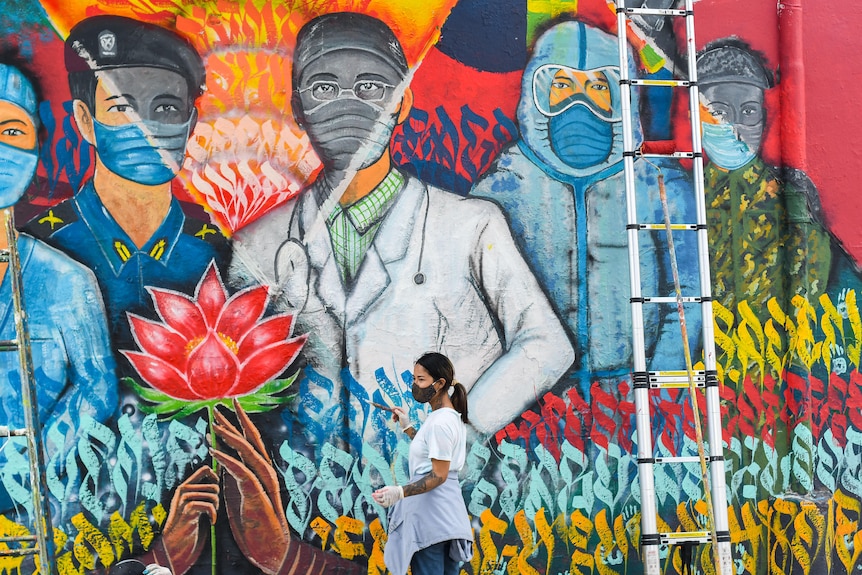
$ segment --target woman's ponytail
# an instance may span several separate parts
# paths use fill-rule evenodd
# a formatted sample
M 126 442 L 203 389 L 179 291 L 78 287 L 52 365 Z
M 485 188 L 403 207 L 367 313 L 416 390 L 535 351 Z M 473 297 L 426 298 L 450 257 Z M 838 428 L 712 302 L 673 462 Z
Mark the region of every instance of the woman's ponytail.
M 461 419 L 465 424 L 469 424 L 468 413 L 468 409 L 467 392 L 465 387 L 461 383 L 454 381 L 452 385 L 453 393 L 452 391 L 451 399 L 453 406 L 461 415 Z

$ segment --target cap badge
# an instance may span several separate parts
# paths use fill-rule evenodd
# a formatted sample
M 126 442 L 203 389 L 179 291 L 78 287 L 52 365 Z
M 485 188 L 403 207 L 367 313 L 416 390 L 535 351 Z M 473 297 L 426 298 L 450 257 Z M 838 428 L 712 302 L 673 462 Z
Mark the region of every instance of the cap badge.
M 107 30 L 100 33 L 98 37 L 99 45 L 99 57 L 112 57 L 117 55 L 117 48 L 116 35 L 112 32 Z

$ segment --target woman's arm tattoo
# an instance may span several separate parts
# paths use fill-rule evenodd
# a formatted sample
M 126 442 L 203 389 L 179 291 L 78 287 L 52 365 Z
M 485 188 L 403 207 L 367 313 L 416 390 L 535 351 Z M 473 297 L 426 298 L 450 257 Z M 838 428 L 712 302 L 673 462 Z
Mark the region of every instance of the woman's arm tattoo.
M 425 493 L 441 485 L 445 482 L 446 478 L 436 475 L 433 470 L 429 474 L 403 487 L 405 497 L 418 494 Z

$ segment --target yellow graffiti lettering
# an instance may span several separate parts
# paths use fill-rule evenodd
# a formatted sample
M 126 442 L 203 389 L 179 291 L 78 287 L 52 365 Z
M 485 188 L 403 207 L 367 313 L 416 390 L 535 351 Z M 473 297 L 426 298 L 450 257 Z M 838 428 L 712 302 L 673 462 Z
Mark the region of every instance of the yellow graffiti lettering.
M 117 511 L 112 514 L 108 528 L 108 536 L 114 547 L 116 557 L 122 557 L 133 549 L 135 536 L 136 535 L 144 549 L 148 549 L 155 538 L 155 534 L 146 512 L 145 504 L 142 503 L 132 511 L 128 524 Z
M 812 305 L 803 297 L 797 294 L 791 300 L 792 305 L 797 308 L 797 312 L 796 316 L 797 322 L 797 339 L 794 347 L 797 355 L 805 366 L 810 369 L 814 362 L 819 359 L 822 342 L 815 342 L 814 332 L 811 326 L 812 322 L 816 322 L 816 313 Z
M 87 569 L 95 568 L 97 555 L 102 565 L 110 565 L 114 562 L 115 557 L 110 540 L 85 518 L 83 512 L 72 517 L 71 521 L 78 531 L 74 543 L 74 555 L 78 562 Z
M 862 503 L 854 497 L 846 495 L 842 490 L 836 490 L 832 502 L 834 506 L 834 515 L 835 535 L 834 541 L 836 554 L 848 573 L 852 572 L 859 556 L 862 551 L 862 533 L 859 529 L 859 518 L 862 511 Z
M 485 509 L 481 514 L 480 518 L 482 525 L 479 535 L 479 546 L 482 556 L 482 561 L 480 569 L 480 573 L 489 573 L 494 571 L 498 566 L 497 562 L 501 555 L 497 547 L 492 538 L 492 534 L 504 535 L 507 526 L 505 522 L 495 516 L 490 509 Z
M 820 513 L 815 504 L 808 501 L 802 501 L 797 515 L 793 521 L 793 537 L 791 543 L 791 550 L 796 561 L 802 567 L 803 575 L 810 575 L 813 562 L 821 551 L 825 533 L 825 519 Z
M 357 519 L 345 516 L 340 516 L 336 521 L 336 530 L 334 534 L 332 547 L 337 552 L 345 559 L 351 560 L 358 556 L 365 556 L 366 554 L 363 542 L 355 542 L 349 538 L 350 534 L 361 536 L 364 526 L 363 522 Z
M 718 363 L 719 378 L 723 379 L 724 374 L 728 371 L 736 355 L 736 347 L 732 335 L 735 319 L 734 313 L 716 301 L 713 304 L 713 310 L 715 339 L 716 349 L 721 352 L 717 354 L 717 358 L 723 359 L 723 363 Z
M 384 530 L 379 518 L 375 518 L 369 526 L 369 531 L 373 539 L 372 549 L 368 559 L 368 575 L 384 575 L 386 572 L 386 567 L 384 561 L 384 548 L 388 538 L 385 528 Z
M 741 320 L 736 332 L 738 345 L 737 351 L 743 371 L 752 364 L 756 364 L 758 368 L 759 383 L 762 387 L 764 371 L 764 359 L 763 354 L 765 339 L 762 326 L 760 321 L 751 309 L 747 301 L 743 300 L 738 306 L 738 310 Z
M 552 564 L 554 557 L 554 538 L 552 526 L 548 523 L 544 507 L 540 508 L 535 515 L 535 524 L 538 535 L 547 552 L 547 566 L 544 573 L 550 573 Z
M 328 538 L 332 528 L 328 522 L 321 517 L 317 516 L 310 522 L 310 526 L 321 539 L 321 548 L 326 549 Z
M 510 565 L 510 575 L 539 575 L 538 571 L 528 563 L 528 560 L 538 548 L 532 528 L 531 528 L 523 510 L 519 510 L 515 515 L 513 519 L 514 524 L 523 545 L 521 550 L 517 557 L 517 571 L 513 573 Z
M 614 552 L 616 545 L 614 539 L 614 533 L 610 527 L 607 516 L 608 514 L 606 509 L 601 509 L 596 516 L 594 525 L 596 534 L 599 536 L 600 542 L 596 547 L 594 553 L 595 565 L 600 575 L 614 575 L 617 571 L 608 564 L 607 560 Z

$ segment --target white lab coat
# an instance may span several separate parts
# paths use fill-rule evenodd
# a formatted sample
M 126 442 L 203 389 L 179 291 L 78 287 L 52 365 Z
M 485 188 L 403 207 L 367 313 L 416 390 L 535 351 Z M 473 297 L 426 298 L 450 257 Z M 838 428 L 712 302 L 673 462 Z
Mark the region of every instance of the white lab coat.
M 380 227 L 349 290 L 344 289 L 325 224 L 317 223 L 320 212 L 314 186 L 236 234 L 230 283 L 235 286 L 264 283 L 270 286 L 277 309 L 297 311 L 294 333 L 310 333 L 304 352 L 310 365 L 337 384 L 342 366 L 349 366 L 351 374 L 371 393 L 378 387 L 379 371 L 403 390 L 402 373 L 412 371 L 416 357 L 427 351 L 446 353 L 456 367 L 456 377 L 468 390 L 471 421 L 481 433 L 493 433 L 514 419 L 553 386 L 575 359 L 573 349 L 558 318 L 514 243 L 504 216 L 492 202 L 455 196 L 406 175 L 404 187 Z M 421 271 L 425 283 L 417 283 L 414 276 Z

